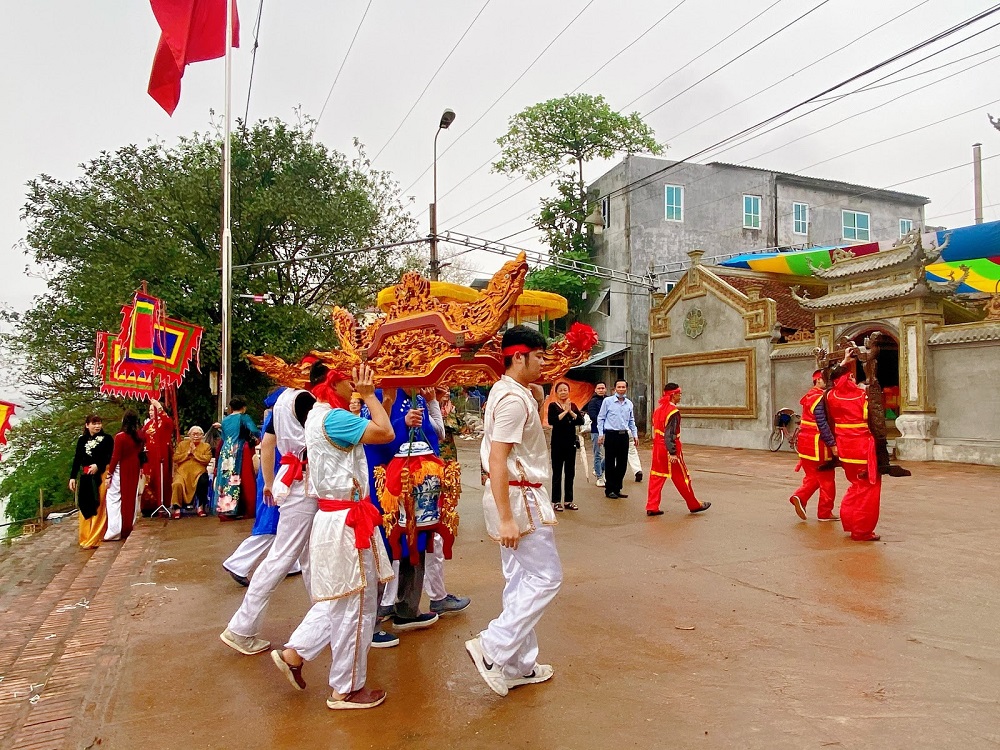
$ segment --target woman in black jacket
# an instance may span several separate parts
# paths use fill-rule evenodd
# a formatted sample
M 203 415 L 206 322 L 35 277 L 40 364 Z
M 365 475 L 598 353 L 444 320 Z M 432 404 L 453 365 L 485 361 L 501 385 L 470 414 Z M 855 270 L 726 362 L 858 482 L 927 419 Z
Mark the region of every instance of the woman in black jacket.
M 556 401 L 550 403 L 548 410 L 548 422 L 551 428 L 552 496 L 553 507 L 556 511 L 569 510 L 579 510 L 574 501 L 573 488 L 578 438 L 576 428 L 584 423 L 582 412 L 569 400 L 569 387 L 567 383 L 561 382 L 555 386 Z M 565 494 L 563 490 L 563 473 L 565 473 Z
M 87 416 L 83 435 L 78 439 L 69 484 L 70 491 L 76 493 L 76 501 L 79 512 L 79 545 L 84 548 L 97 548 L 102 541 L 107 527 L 107 515 L 105 502 L 106 482 L 106 470 L 113 453 L 113 438 L 103 431 L 102 417 L 92 414 Z

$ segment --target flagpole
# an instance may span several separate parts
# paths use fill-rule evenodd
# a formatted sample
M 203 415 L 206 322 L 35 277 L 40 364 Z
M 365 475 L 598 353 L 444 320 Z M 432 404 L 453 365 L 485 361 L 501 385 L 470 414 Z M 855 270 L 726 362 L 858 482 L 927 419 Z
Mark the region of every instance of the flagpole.
M 231 302 L 232 246 L 231 223 L 231 119 L 233 0 L 226 0 L 225 77 L 225 99 L 223 157 L 222 251 L 221 310 L 221 331 L 222 339 L 220 372 L 218 413 L 220 423 L 226 407 L 231 397 Z

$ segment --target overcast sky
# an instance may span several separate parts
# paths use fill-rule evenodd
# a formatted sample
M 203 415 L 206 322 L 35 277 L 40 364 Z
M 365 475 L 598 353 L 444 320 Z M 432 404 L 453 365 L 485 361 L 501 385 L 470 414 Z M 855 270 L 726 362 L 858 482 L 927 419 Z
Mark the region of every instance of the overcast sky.
M 525 106 L 575 90 L 604 94 L 613 106 L 644 114 L 677 96 L 646 118 L 673 159 L 688 156 L 990 6 L 969 0 L 778 0 L 761 18 L 750 20 L 775 0 L 685 0 L 669 17 L 584 84 L 585 80 L 677 4 L 678 0 L 491 0 L 376 163 L 396 175 L 424 229 L 431 188 L 430 166 L 432 141 L 442 109 L 454 108 L 458 119 L 439 139 L 439 195 L 468 176 L 459 188 L 440 199 L 439 226 L 496 239 L 522 231 L 548 181 L 516 195 L 526 184 L 480 168 L 493 155 L 508 118 Z M 147 2 L 108 0 L 77 2 L 33 0 L 7 4 L 0 33 L 3 115 L 0 154 L 0 258 L 5 274 L 1 301 L 23 310 L 43 285 L 24 271 L 27 260 L 17 247 L 26 230 L 19 218 L 28 179 L 42 173 L 69 180 L 79 175 L 78 165 L 103 151 L 159 138 L 168 143 L 209 125 L 209 109 L 223 110 L 223 61 L 190 65 L 184 77 L 180 105 L 171 119 L 145 93 L 159 31 Z M 954 226 L 972 223 L 972 167 L 963 167 L 932 177 L 912 179 L 971 161 L 971 144 L 982 141 L 984 159 L 1000 153 L 1000 134 L 988 124 L 986 112 L 1000 113 L 1000 90 L 995 84 L 999 66 L 1000 26 L 921 63 L 944 42 L 889 69 L 905 69 L 885 83 L 985 51 L 932 72 L 842 100 L 760 138 L 717 155 L 722 160 L 929 195 L 928 221 Z M 264 1 L 249 117 L 295 118 L 295 107 L 318 117 L 340 67 L 344 66 L 318 128 L 317 139 L 346 152 L 357 136 L 374 156 L 383 146 L 483 5 L 485 0 L 317 0 Z M 239 0 L 244 45 L 235 52 L 234 112 L 244 113 L 258 0 Z M 1000 161 L 984 162 L 986 219 L 1000 219 Z M 698 124 L 875 28 L 866 38 L 706 123 Z M 701 78 L 818 4 L 813 13 L 699 84 Z M 948 76 L 946 80 L 816 134 L 823 127 Z M 492 272 L 504 259 L 473 252 L 462 260 Z M 999 14 L 949 39 L 955 41 L 999 21 Z M 848 151 L 917 128 L 916 132 L 843 156 Z M 609 165 L 592 164 L 586 177 L 592 181 Z M 510 239 L 532 246 L 533 229 Z M 680 69 L 734 31 L 727 41 Z M 970 113 L 924 128 L 968 109 Z

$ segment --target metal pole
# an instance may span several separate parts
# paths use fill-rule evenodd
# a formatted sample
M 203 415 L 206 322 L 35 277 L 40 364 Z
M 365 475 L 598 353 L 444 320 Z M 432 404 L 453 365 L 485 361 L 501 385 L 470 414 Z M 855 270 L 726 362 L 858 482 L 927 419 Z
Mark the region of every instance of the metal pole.
M 231 384 L 231 290 L 232 278 L 231 193 L 231 116 L 232 60 L 233 0 L 227 0 L 225 75 L 225 113 L 223 155 L 223 179 L 221 289 L 221 332 L 222 340 L 219 385 L 218 417 L 221 422 L 225 407 L 230 398 Z
M 441 130 L 440 126 L 436 131 L 434 139 L 433 150 L 433 201 L 430 206 L 429 214 L 430 226 L 430 276 L 431 280 L 435 281 L 439 280 L 438 242 L 437 231 L 437 140 Z
M 983 224 L 983 200 L 981 154 L 981 144 L 977 143 L 973 145 L 974 188 L 975 214 L 975 224 Z

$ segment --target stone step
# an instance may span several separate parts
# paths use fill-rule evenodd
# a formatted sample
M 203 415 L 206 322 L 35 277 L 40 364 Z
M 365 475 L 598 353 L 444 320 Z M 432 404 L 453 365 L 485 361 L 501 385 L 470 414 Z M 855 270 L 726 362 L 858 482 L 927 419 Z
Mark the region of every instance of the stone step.
M 92 552 L 76 548 L 76 530 L 74 525 L 69 529 L 70 549 L 51 538 L 47 541 L 53 550 L 62 550 L 68 559 L 60 566 L 52 560 L 49 567 L 35 565 L 34 572 L 53 573 L 29 606 L 23 609 L 12 602 L 11 608 L 0 614 L 0 629 L 7 634 L 0 647 L 0 747 L 23 748 L 40 747 L 55 748 L 61 746 L 95 677 L 97 654 L 108 644 L 110 623 L 132 578 L 145 561 L 144 535 L 137 531 L 125 544 L 107 543 Z M 30 596 L 29 586 L 20 594 L 24 599 Z M 22 561 L 26 569 L 31 567 L 28 561 Z

